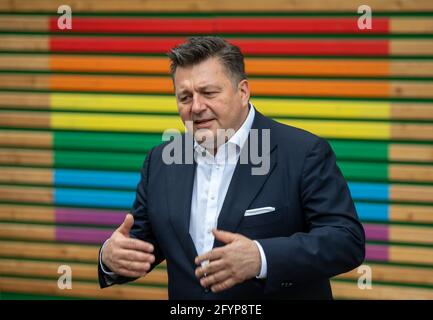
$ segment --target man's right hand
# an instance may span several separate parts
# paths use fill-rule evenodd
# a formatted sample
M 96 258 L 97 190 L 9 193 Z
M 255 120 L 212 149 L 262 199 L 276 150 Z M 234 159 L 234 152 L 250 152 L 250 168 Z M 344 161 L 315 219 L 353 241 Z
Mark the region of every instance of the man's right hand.
M 152 244 L 141 240 L 130 238 L 129 235 L 130 230 L 134 223 L 134 219 L 131 214 L 127 214 L 123 223 L 117 230 L 115 230 L 104 246 L 102 253 L 102 262 L 113 272 L 118 275 L 135 278 L 145 276 L 150 269 L 151 265 L 155 260 L 155 257 L 152 253 L 154 249 Z

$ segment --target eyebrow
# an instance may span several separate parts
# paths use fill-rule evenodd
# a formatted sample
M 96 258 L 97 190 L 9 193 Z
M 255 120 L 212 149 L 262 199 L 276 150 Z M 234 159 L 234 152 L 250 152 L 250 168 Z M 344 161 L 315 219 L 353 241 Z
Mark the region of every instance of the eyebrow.
M 198 89 L 200 92 L 208 90 L 221 90 L 221 87 L 217 85 L 204 85 L 198 88 Z M 176 93 L 176 95 L 181 95 L 185 93 L 187 93 L 190 91 L 187 89 L 183 89 Z

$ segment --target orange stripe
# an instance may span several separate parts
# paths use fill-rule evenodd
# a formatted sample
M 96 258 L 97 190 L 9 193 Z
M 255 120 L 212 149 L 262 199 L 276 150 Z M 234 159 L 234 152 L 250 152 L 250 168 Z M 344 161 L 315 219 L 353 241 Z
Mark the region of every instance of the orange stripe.
M 268 75 L 320 75 L 324 76 L 328 75 L 343 76 L 389 76 L 390 72 L 390 65 L 388 61 L 341 60 L 334 60 L 330 59 L 325 60 L 305 59 L 261 59 L 253 58 L 251 59 L 246 59 L 246 68 L 247 74 Z
M 250 83 L 253 93 L 257 95 L 322 96 L 381 97 L 388 97 L 390 92 L 389 87 L 389 83 L 378 81 L 346 81 L 324 80 L 297 80 L 275 79 L 251 79 Z M 108 77 L 94 76 L 85 76 L 55 75 L 50 78 L 50 89 L 55 90 L 104 91 L 122 92 L 167 93 L 173 93 L 173 87 L 170 77 L 154 77 L 112 76 Z
M 388 76 L 390 73 L 390 65 L 388 61 L 341 60 L 325 59 L 318 60 L 312 59 L 268 59 L 246 58 L 246 70 L 248 74 L 267 75 L 316 75 L 375 76 Z M 169 70 L 169 62 L 168 58 L 156 57 L 102 57 L 80 56 L 71 56 L 55 55 L 50 60 L 50 68 L 54 71 L 91 71 L 147 73 L 157 73 L 168 74 Z
M 95 71 L 118 72 L 150 73 L 164 73 L 168 74 L 169 70 L 169 63 L 168 58 L 154 57 L 100 57 L 78 56 L 53 56 L 50 60 L 50 68 L 54 71 Z
M 50 78 L 50 89 L 55 90 L 68 90 L 91 91 L 103 91 L 126 92 L 140 92 L 153 93 L 157 92 L 168 93 L 173 93 L 173 88 L 171 79 L 168 77 L 134 77 L 130 76 L 126 77 L 120 76 L 103 77 L 97 76 L 85 76 L 55 75 Z

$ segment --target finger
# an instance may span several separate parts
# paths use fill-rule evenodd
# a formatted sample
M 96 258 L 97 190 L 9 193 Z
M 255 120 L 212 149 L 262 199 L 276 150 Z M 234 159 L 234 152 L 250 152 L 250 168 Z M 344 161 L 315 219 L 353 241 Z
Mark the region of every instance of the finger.
M 131 239 L 126 239 L 122 240 L 121 245 L 122 249 L 127 249 L 145 252 L 146 253 L 152 253 L 154 249 L 153 245 L 150 243 L 137 239 L 133 239 L 129 238 Z
M 123 276 L 133 278 L 138 278 L 146 275 L 148 273 L 146 272 L 139 272 L 131 271 L 127 269 L 123 268 L 121 268 L 115 273 Z
M 225 281 L 230 277 L 230 273 L 226 270 L 222 270 L 218 272 L 207 276 L 200 279 L 200 284 L 204 287 L 210 287 L 219 283 L 221 283 Z
M 125 218 L 123 222 L 119 228 L 116 230 L 124 235 L 124 236 L 129 237 L 129 233 L 134 223 L 134 219 L 132 215 L 128 213 Z
M 117 258 L 123 260 L 131 261 L 142 262 L 154 263 L 155 260 L 155 256 L 153 254 L 145 253 L 141 251 L 131 250 L 127 249 L 129 250 L 122 250 L 117 254 Z
M 150 263 L 144 262 L 146 263 L 137 262 L 133 261 L 121 260 L 120 260 L 118 261 L 120 269 L 121 268 L 126 269 L 133 272 L 144 273 L 149 271 L 151 266 Z
M 226 269 L 226 264 L 224 263 L 222 259 L 220 259 L 206 265 L 203 265 L 199 267 L 195 270 L 195 275 L 199 278 L 215 273 L 223 269 Z
M 211 291 L 215 293 L 223 291 L 228 289 L 234 286 L 237 282 L 231 277 L 228 278 L 222 282 L 217 283 L 211 286 Z
M 195 263 L 198 265 L 207 260 L 211 261 L 220 259 L 223 255 L 224 251 L 223 248 L 216 248 L 195 258 Z
M 236 240 L 238 236 L 236 233 L 215 229 L 212 230 L 212 231 L 216 239 L 226 244 L 228 244 Z

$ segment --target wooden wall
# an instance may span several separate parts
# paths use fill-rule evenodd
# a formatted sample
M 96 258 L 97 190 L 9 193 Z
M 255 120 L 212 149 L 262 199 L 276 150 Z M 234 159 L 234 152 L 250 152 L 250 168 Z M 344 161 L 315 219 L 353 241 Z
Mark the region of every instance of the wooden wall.
M 166 278 L 164 265 L 136 283 L 103 290 L 98 289 L 96 269 L 98 247 L 123 219 L 133 200 L 138 174 L 147 150 L 160 142 L 161 132 L 167 128 L 182 128 L 176 109 L 165 51 L 192 34 L 218 34 L 239 45 L 245 53 L 254 103 L 260 111 L 282 122 L 307 129 L 329 140 L 337 155 L 339 164 L 348 181 L 368 238 L 366 265 L 372 267 L 373 287 L 369 291 L 357 288 L 358 270 L 332 279 L 335 298 L 378 299 L 433 299 L 433 1 L 368 1 L 373 11 L 373 29 L 359 31 L 357 9 L 364 1 L 302 1 L 209 1 L 122 1 L 118 0 L 96 1 L 68 0 L 73 11 L 72 30 L 57 30 L 57 8 L 64 1 L 0 1 L 0 290 L 2 298 L 117 298 L 166 299 Z M 72 266 L 73 287 L 70 291 L 57 288 L 58 265 Z

